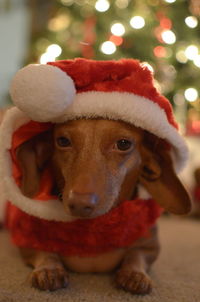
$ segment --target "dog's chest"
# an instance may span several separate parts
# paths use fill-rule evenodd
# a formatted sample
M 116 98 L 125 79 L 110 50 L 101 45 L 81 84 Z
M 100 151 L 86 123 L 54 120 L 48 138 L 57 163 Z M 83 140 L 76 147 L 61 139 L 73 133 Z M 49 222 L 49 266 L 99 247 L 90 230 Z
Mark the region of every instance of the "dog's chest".
M 121 262 L 126 252 L 126 249 L 116 249 L 116 250 L 91 257 L 69 256 L 62 256 L 61 258 L 66 267 L 71 270 L 75 272 L 86 273 L 92 273 L 101 272 L 99 273 L 109 272 L 115 269 Z

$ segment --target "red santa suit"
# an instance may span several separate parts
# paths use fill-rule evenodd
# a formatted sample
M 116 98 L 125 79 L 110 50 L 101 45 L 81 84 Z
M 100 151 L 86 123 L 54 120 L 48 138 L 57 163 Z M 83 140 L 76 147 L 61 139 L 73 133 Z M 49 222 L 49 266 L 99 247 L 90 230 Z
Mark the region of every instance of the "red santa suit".
M 132 201 L 125 201 L 105 214 L 99 217 L 91 219 L 81 219 L 70 222 L 66 222 L 50 221 L 29 215 L 10 203 L 7 208 L 7 225 L 10 230 L 13 242 L 20 247 L 32 248 L 61 254 L 65 256 L 73 255 L 84 256 L 93 256 L 97 254 L 111 251 L 114 249 L 126 247 L 131 245 L 140 237 L 149 235 L 149 228 L 154 225 L 162 210 L 156 202 L 151 199 L 143 200 L 138 198 Z M 21 127 L 13 134 L 11 154 L 13 163 L 13 175 L 16 182 L 20 187 L 21 177 L 22 175 L 18 164 L 15 152 L 17 147 L 27 140 L 38 134 L 51 128 L 53 124 L 47 123 L 30 122 Z M 53 181 L 48 167 L 43 172 L 40 189 L 34 199 L 41 202 L 48 202 L 49 199 L 58 199 L 57 197 L 50 194 L 53 185 Z M 61 201 L 57 200 L 58 204 Z
M 114 61 L 95 61 L 83 59 L 76 59 L 53 62 L 43 65 L 30 65 L 24 68 L 17 73 L 11 85 L 11 95 L 16 107 L 8 111 L 1 126 L 0 137 L 3 147 L 0 151 L 0 175 L 3 182 L 4 193 L 4 199 L 10 202 L 7 207 L 7 224 L 10 230 L 13 241 L 18 246 L 27 247 L 59 253 L 65 255 L 89 256 L 132 245 L 134 241 L 143 236 L 148 236 L 150 228 L 154 225 L 163 210 L 151 199 L 143 200 L 139 195 L 135 200 L 123 202 L 103 215 L 93 219 L 75 220 L 65 214 L 61 203 L 56 196 L 51 196 L 51 191 L 53 180 L 47 168 L 42 173 L 40 190 L 37 195 L 32 199 L 25 197 L 20 190 L 21 172 L 17 162 L 15 151 L 18 146 L 33 136 L 50 129 L 54 123 L 64 122 L 68 120 L 79 118 L 90 118 L 101 117 L 105 119 L 121 120 L 142 128 L 165 140 L 170 147 L 175 169 L 180 171 L 187 159 L 188 152 L 184 141 L 177 131 L 177 125 L 174 119 L 169 101 L 165 98 L 155 89 L 151 72 L 138 61 L 129 59 Z

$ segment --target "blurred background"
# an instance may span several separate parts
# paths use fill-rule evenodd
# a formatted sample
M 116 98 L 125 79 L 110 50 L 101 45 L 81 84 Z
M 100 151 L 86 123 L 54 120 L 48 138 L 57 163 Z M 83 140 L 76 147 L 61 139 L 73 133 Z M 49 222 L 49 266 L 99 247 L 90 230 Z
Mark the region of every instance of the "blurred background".
M 5 107 L 11 104 L 8 92 L 11 79 L 15 72 L 21 67 L 29 63 L 44 63 L 57 60 L 78 57 L 101 60 L 118 59 L 124 57 L 141 59 L 154 73 L 156 88 L 169 99 L 173 107 L 182 132 L 186 135 L 191 150 L 190 167 L 190 176 L 200 164 L 200 145 L 199 141 L 200 133 L 200 0 L 59 0 L 0 0 L 0 106 Z M 192 175 L 187 183 L 194 185 L 195 179 Z

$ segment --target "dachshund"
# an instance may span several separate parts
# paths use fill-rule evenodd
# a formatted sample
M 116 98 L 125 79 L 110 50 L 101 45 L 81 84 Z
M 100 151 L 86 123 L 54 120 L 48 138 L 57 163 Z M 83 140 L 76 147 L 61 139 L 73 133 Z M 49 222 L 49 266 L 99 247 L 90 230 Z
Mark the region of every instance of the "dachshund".
M 16 151 L 16 157 L 22 172 L 22 179 L 20 189 L 25 196 L 33 198 L 39 190 L 42 172 L 50 166 L 54 180 L 53 191 L 58 197 L 63 206 L 63 210 L 66 214 L 74 219 L 72 223 L 90 223 L 97 218 L 98 227 L 103 229 L 102 221 L 110 212 L 114 212 L 126 201 L 133 204 L 138 195 L 140 186 L 144 187 L 151 196 L 159 208 L 177 214 L 187 214 L 190 210 L 190 199 L 187 192 L 175 173 L 170 153 L 170 148 L 166 142 L 147 131 L 123 121 L 98 118 L 90 119 L 81 118 L 54 125 L 52 129 L 33 137 L 19 146 Z M 29 278 L 31 285 L 41 290 L 54 290 L 69 286 L 69 271 L 84 273 L 115 272 L 115 283 L 117 287 L 135 294 L 149 294 L 152 289 L 152 282 L 148 273 L 152 264 L 158 257 L 160 248 L 158 239 L 156 222 L 154 221 L 143 235 L 127 245 L 118 247 L 92 254 L 78 255 L 60 253 L 44 249 L 21 247 L 20 251 L 25 263 L 34 267 Z M 123 231 L 128 230 L 128 226 L 117 236 L 122 238 Z M 131 222 L 140 218 L 133 215 Z M 80 236 L 84 236 L 85 229 L 83 228 Z M 147 201 L 137 201 L 143 204 Z M 109 242 L 109 237 L 104 239 Z M 45 229 L 41 230 L 45 234 Z

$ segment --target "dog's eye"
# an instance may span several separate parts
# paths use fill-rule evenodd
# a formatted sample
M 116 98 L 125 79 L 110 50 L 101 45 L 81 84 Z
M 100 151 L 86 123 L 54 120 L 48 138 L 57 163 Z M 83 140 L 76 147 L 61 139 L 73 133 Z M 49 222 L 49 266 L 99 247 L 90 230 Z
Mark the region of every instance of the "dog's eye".
M 120 139 L 122 140 L 118 140 L 116 143 L 116 148 L 121 151 L 126 151 L 130 149 L 132 147 L 133 143 L 130 141 L 126 139 Z
M 64 137 L 58 137 L 56 140 L 58 146 L 63 147 L 67 147 L 71 146 L 71 144 L 70 140 L 66 137 L 62 136 Z

